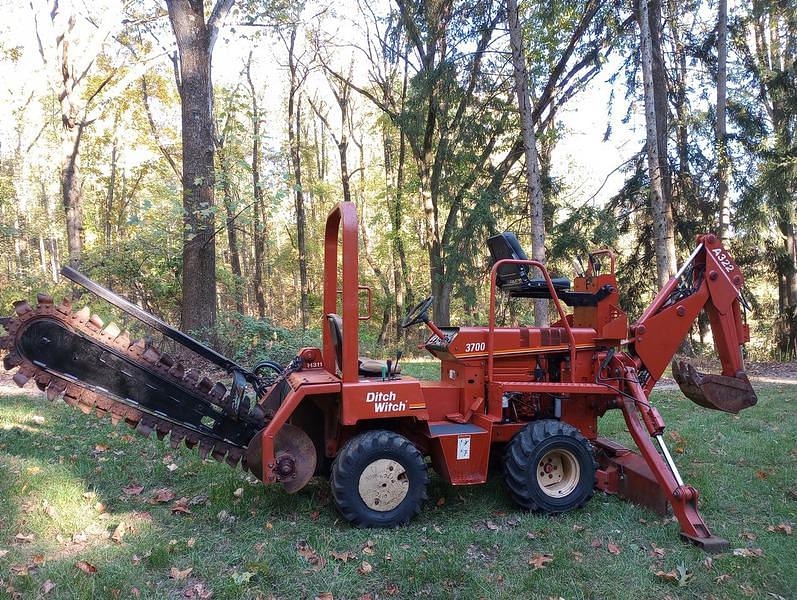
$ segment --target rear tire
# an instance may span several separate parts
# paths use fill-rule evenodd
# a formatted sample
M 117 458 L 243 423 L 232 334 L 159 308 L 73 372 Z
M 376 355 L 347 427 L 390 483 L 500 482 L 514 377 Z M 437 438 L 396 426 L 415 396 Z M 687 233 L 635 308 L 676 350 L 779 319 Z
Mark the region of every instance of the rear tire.
M 507 447 L 504 465 L 505 480 L 513 500 L 524 509 L 550 514 L 556 514 L 583 507 L 594 493 L 597 466 L 591 445 L 576 427 L 554 420 L 542 420 L 530 423 L 513 437 Z
M 423 502 L 427 499 L 426 490 L 428 479 L 427 465 L 418 449 L 405 437 L 390 431 L 377 430 L 363 433 L 350 440 L 338 454 L 333 463 L 330 479 L 333 499 L 338 510 L 344 518 L 359 527 L 378 527 L 389 528 L 403 525 L 420 512 Z

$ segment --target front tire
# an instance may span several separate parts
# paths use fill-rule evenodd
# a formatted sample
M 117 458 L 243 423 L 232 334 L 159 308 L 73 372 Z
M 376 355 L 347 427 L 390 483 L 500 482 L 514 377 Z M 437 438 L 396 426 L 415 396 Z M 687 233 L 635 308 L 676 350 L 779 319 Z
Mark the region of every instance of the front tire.
M 513 500 L 524 509 L 549 514 L 556 514 L 582 507 L 593 495 L 596 482 L 596 464 L 590 444 L 574 426 L 554 420 L 543 420 L 530 423 L 513 437 L 507 447 L 504 465 L 505 480 Z
M 421 453 L 407 438 L 390 431 L 377 430 L 363 433 L 350 440 L 338 454 L 333 463 L 330 481 L 335 505 L 343 517 L 358 527 L 379 527 L 388 528 L 403 525 L 420 512 L 422 504 L 427 499 L 426 490 L 428 479 L 427 466 Z

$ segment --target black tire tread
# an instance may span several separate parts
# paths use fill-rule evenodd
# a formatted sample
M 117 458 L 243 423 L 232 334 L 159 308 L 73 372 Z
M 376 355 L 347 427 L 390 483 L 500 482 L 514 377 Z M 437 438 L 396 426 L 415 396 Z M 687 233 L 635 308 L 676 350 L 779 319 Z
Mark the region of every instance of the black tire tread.
M 574 426 L 555 420 L 547 419 L 530 423 L 514 436 L 507 447 L 506 459 L 504 465 L 504 478 L 511 497 L 518 505 L 527 510 L 552 514 L 563 511 L 552 511 L 539 506 L 534 500 L 530 492 L 527 474 L 530 467 L 530 457 L 536 447 L 546 439 L 556 436 L 568 436 L 585 447 L 591 459 L 593 468 L 593 483 L 585 497 L 573 507 L 566 509 L 582 508 L 594 494 L 594 488 L 597 481 L 597 467 L 592 448 L 588 440 Z
M 423 480 L 421 484 L 422 493 L 411 509 L 400 519 L 387 526 L 396 527 L 408 523 L 412 518 L 420 513 L 423 503 L 427 500 L 428 468 L 422 454 L 408 439 L 394 432 L 383 430 L 372 430 L 360 434 L 348 441 L 338 453 L 332 464 L 330 482 L 333 499 L 338 510 L 345 519 L 360 528 L 372 526 L 357 510 L 346 486 L 346 481 L 353 481 L 356 456 L 378 449 L 389 449 L 402 454 L 422 466 Z

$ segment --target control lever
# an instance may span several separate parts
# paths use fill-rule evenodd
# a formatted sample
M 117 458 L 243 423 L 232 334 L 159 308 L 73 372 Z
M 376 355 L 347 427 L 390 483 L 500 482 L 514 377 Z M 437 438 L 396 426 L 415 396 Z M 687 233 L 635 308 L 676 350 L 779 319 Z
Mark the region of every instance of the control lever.
M 397 350 L 395 363 L 394 361 L 393 365 L 392 376 L 395 376 L 398 368 L 399 362 L 402 356 L 402 352 L 401 350 Z

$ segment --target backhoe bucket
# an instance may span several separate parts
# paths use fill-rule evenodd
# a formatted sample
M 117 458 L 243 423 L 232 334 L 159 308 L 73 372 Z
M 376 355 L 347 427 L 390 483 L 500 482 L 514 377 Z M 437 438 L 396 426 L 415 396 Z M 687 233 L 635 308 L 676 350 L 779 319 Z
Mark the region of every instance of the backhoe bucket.
M 700 373 L 691 364 L 681 361 L 672 361 L 672 373 L 683 394 L 697 404 L 706 408 L 713 409 L 736 414 L 740 411 L 757 403 L 757 397 L 747 376 L 742 371 L 735 377 L 721 375 Z

